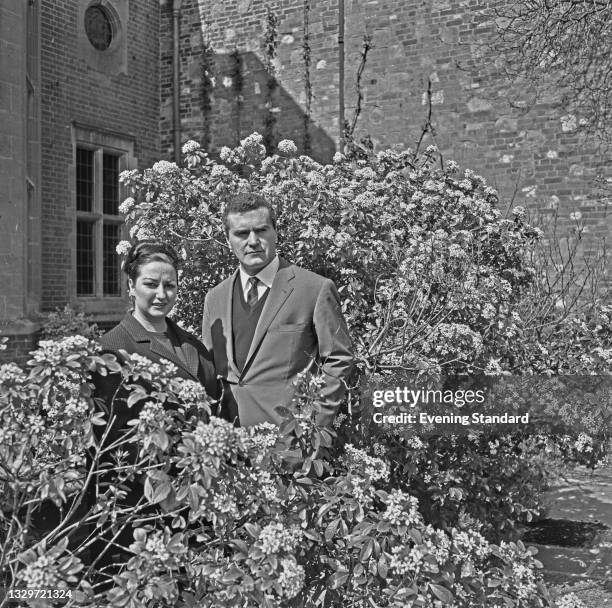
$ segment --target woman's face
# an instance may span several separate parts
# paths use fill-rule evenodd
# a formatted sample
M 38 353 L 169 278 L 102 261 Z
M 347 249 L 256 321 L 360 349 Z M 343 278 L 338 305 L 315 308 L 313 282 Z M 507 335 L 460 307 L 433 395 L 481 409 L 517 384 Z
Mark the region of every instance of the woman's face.
M 171 311 L 175 303 L 177 295 L 177 274 L 172 264 L 162 261 L 151 261 L 140 267 L 136 280 L 129 279 L 129 287 L 130 295 L 134 297 L 135 314 L 151 322 L 159 321 Z

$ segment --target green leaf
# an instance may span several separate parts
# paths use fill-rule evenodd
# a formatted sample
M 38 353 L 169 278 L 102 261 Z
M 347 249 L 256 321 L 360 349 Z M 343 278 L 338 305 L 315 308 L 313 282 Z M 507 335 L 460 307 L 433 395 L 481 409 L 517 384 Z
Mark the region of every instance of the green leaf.
M 172 485 L 169 494 L 159 503 L 163 510 L 167 512 L 173 511 L 182 504 L 177 500 L 175 491 Z
M 321 460 L 314 460 L 312 463 L 316 474 L 319 478 L 323 475 L 324 471 L 324 466 Z
M 360 562 L 364 563 L 368 561 L 372 553 L 374 542 L 371 537 L 362 548 L 359 557 Z
M 168 480 L 164 481 L 158 485 L 154 486 L 152 482 L 152 475 L 147 475 L 144 485 L 144 495 L 151 504 L 156 504 L 168 497 L 172 490 L 172 486 Z
M 244 540 L 238 539 L 233 539 L 229 541 L 229 545 L 242 553 L 246 555 L 248 555 L 249 550 L 248 546 Z
M 232 564 L 228 570 L 221 579 L 222 582 L 226 584 L 232 583 L 243 575 L 242 571 L 234 565 Z
M 379 559 L 377 564 L 378 574 L 381 578 L 386 578 L 388 574 L 388 566 L 386 558 L 384 554 L 383 553 Z
M 335 519 L 329 523 L 325 530 L 324 536 L 326 541 L 329 543 L 336 533 L 337 530 L 340 523 L 340 517 Z
M 169 443 L 169 438 L 167 434 L 164 430 L 159 429 L 154 432 L 151 437 L 151 441 L 163 451 L 167 450 Z
M 317 532 L 313 530 L 303 530 L 303 535 L 307 538 L 314 541 L 315 542 L 320 543 L 321 541 L 321 535 Z
M 408 531 L 408 535 L 412 538 L 417 545 L 421 545 L 423 543 L 423 539 L 421 534 L 418 530 L 414 529 L 409 529 Z
M 441 601 L 446 604 L 452 604 L 454 600 L 453 594 L 446 588 L 440 585 L 433 583 L 429 583 L 429 587 L 437 598 Z
M 328 584 L 329 588 L 333 590 L 337 589 L 344 584 L 347 580 L 349 576 L 349 572 L 344 571 L 340 571 L 335 573 L 328 578 Z
M 260 531 L 260 530 L 259 526 L 249 523 L 245 523 L 243 527 L 246 531 L 252 538 L 257 539 L 259 535 Z
M 127 401 L 127 405 L 130 409 L 132 407 L 141 400 L 147 398 L 147 393 L 139 386 L 140 390 L 135 390 L 131 392 Z

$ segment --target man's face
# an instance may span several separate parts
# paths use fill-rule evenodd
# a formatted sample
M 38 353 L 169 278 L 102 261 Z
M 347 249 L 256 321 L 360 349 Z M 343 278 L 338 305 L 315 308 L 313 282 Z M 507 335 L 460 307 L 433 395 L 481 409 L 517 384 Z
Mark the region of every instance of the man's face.
M 230 246 L 246 273 L 252 276 L 256 274 L 267 265 L 276 255 L 277 234 L 272 224 L 268 209 L 262 207 L 243 213 L 231 213 L 227 216 L 228 232 L 227 238 Z

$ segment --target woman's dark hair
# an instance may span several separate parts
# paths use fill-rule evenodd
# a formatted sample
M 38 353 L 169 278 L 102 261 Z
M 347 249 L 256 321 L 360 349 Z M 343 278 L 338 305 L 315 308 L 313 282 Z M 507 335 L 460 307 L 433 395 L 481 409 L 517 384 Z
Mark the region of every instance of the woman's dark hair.
M 135 283 L 141 267 L 148 263 L 157 261 L 170 263 L 175 269 L 178 279 L 179 262 L 179 258 L 174 248 L 167 244 L 159 241 L 149 240 L 139 242 L 133 245 L 128 252 L 122 267 L 125 274 Z

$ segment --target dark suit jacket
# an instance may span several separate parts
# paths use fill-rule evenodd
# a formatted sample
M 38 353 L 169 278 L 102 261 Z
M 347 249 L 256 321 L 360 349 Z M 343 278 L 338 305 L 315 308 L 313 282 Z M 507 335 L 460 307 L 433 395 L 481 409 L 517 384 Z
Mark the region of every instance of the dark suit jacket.
M 282 260 L 263 308 L 243 370 L 238 370 L 234 359 L 232 335 L 232 302 L 233 286 L 239 275 L 238 271 L 210 291 L 206 296 L 203 314 L 203 343 L 213 354 L 215 368 L 224 381 L 228 408 L 235 408 L 242 426 L 250 426 L 266 421 L 279 423 L 282 419 L 275 410 L 279 406 L 289 406 L 294 394 L 293 382 L 297 374 L 310 366 L 315 371 L 318 366 L 325 376 L 326 384 L 322 392 L 323 410 L 318 423 L 330 425 L 342 401 L 353 362 L 351 342 L 341 310 L 338 293 L 332 281 Z M 231 417 L 231 409 L 225 415 Z
M 136 353 L 146 357 L 154 362 L 159 362 L 163 358 L 175 364 L 178 369 L 177 375 L 183 378 L 198 381 L 203 385 L 208 395 L 214 399 L 218 399 L 220 395 L 220 387 L 217 380 L 211 354 L 199 340 L 178 326 L 170 319 L 166 320 L 178 338 L 186 361 L 182 361 L 176 354 L 150 335 L 144 327 L 128 312 L 119 324 L 100 338 L 100 342 L 104 351 L 113 353 L 117 355 L 119 362 L 124 361 L 119 350 L 124 350 L 129 354 Z M 107 400 L 111 398 L 118 385 L 119 379 L 114 373 L 104 378 L 98 377 L 96 383 L 96 394 Z

